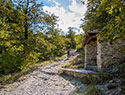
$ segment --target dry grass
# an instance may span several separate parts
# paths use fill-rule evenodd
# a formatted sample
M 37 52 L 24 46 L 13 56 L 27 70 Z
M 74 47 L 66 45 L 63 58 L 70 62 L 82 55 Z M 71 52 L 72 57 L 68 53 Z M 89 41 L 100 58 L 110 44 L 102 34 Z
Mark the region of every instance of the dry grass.
M 66 62 L 62 67 L 65 68 L 75 69 L 84 68 L 84 64 L 82 60 L 82 58 L 79 54 L 77 55 Z
M 67 54 L 64 55 L 60 57 L 56 57 L 53 61 L 56 61 L 61 60 L 67 57 Z

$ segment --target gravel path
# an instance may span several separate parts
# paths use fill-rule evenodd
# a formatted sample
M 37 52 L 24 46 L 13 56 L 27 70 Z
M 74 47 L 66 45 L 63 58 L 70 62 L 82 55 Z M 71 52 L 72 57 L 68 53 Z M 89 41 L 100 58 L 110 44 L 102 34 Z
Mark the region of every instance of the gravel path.
M 63 60 L 59 61 L 46 65 L 48 66 L 38 68 L 38 69 L 26 75 L 24 80 L 20 81 L 21 82 L 16 82 L 12 84 L 9 85 L 5 88 L 0 89 L 0 95 L 76 95 L 76 92 L 79 92 L 79 87 L 82 88 L 82 92 L 85 88 L 85 85 L 81 83 L 81 81 L 79 80 L 66 75 L 61 76 L 59 75 L 58 74 L 58 70 L 61 68 L 62 64 L 65 64 L 65 61 Z

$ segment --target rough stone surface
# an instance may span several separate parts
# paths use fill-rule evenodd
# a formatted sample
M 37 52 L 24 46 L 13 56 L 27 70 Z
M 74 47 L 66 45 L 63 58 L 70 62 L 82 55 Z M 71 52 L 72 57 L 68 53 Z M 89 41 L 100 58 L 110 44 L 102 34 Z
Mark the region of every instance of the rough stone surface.
M 16 82 L 12 84 L 9 85 L 5 88 L 0 89 L 0 95 L 77 95 L 77 91 L 79 90 L 78 87 L 79 87 L 83 90 L 80 92 L 84 92 L 86 86 L 85 85 L 81 83 L 81 81 L 72 77 L 65 75 L 62 76 L 58 75 L 58 70 L 61 69 L 62 64 L 66 63 L 63 61 L 65 60 L 60 60 L 62 61 L 55 62 L 44 67 L 41 67 L 36 70 L 35 71 L 30 73 L 25 76 L 25 80 L 19 81 L 21 82 Z
M 98 41 L 97 46 L 97 52 L 98 56 L 97 54 L 97 60 L 98 68 L 100 69 L 104 69 L 111 65 L 110 63 L 115 63 L 120 64 L 118 63 L 123 62 L 124 59 L 125 61 L 125 42 L 123 40 L 119 39 L 117 39 L 115 43 L 111 45 L 112 44 L 106 43 L 108 42 L 100 43 Z
M 61 71 L 62 69 L 63 73 L 73 76 L 73 77 L 81 79 L 85 77 L 86 76 L 94 76 L 98 75 L 98 73 L 90 70 L 80 69 L 68 69 L 62 68 Z
M 119 64 L 121 62 L 125 61 L 125 42 L 124 42 L 125 40 L 121 39 L 117 39 L 115 43 L 113 44 L 112 45 L 107 42 L 99 43 L 99 42 L 95 40 L 91 40 L 90 42 L 86 44 L 84 48 L 85 50 L 85 68 L 88 69 L 95 70 L 96 72 L 96 68 L 98 70 L 104 70 L 110 66 L 111 65 L 110 63 L 114 64 L 113 63 Z
M 96 56 L 97 58 L 97 42 L 95 41 L 91 41 L 90 43 L 86 44 L 85 49 L 85 68 L 88 68 L 89 66 L 93 66 L 97 65 L 96 58 L 97 60 Z

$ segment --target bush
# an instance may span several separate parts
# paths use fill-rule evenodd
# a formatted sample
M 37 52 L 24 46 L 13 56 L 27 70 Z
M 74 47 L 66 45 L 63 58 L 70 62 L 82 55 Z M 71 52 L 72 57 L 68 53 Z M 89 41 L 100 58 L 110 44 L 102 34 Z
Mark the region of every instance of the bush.
M 39 61 L 38 56 L 39 58 L 39 53 L 33 52 L 26 53 L 24 54 L 23 52 L 19 52 L 15 50 L 16 51 L 12 51 L 11 48 L 9 51 L 5 52 L 4 51 L 1 55 L 0 53 L 0 74 L 7 74 L 20 71 L 28 68 L 30 65 L 31 64 L 37 63 Z
M 0 55 L 0 74 L 6 74 L 21 70 L 20 67 L 22 64 L 22 60 L 21 55 L 15 52 L 9 51 L 7 52 L 5 52 Z

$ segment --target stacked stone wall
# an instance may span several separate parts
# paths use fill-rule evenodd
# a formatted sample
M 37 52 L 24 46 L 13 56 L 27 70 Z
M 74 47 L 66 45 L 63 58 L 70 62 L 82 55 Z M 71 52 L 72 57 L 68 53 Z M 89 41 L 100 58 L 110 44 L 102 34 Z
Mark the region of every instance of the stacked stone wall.
M 111 63 L 115 63 L 119 64 L 121 62 L 125 60 L 125 42 L 123 40 L 119 39 L 117 40 L 116 41 L 113 45 L 112 43 L 112 45 L 106 42 L 102 43 L 97 42 L 97 52 L 98 56 L 97 54 L 97 60 L 98 68 L 101 69 L 106 69 L 109 65 L 110 67 Z

